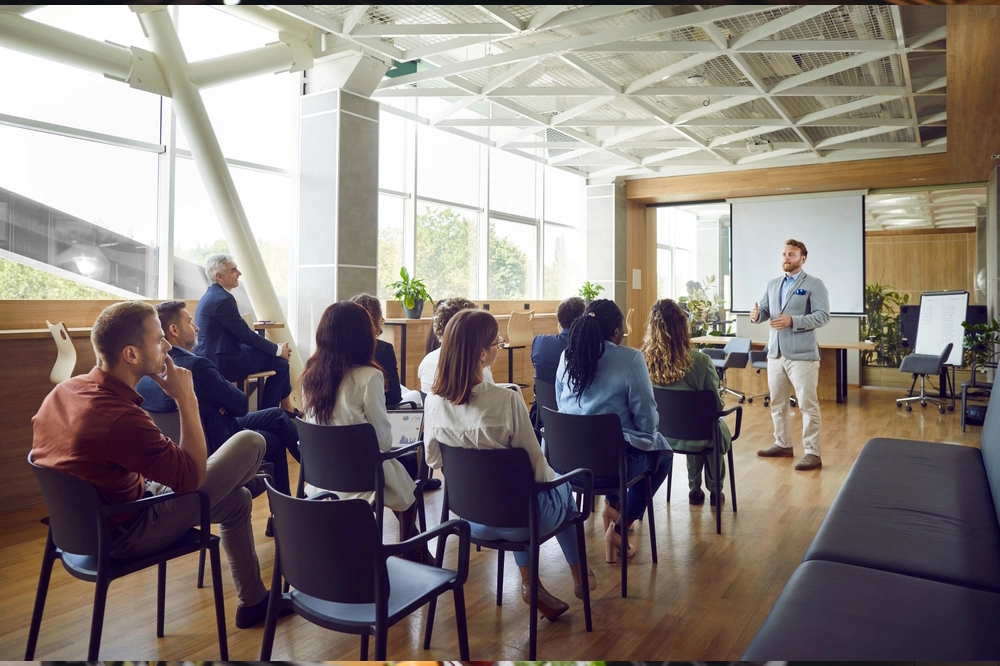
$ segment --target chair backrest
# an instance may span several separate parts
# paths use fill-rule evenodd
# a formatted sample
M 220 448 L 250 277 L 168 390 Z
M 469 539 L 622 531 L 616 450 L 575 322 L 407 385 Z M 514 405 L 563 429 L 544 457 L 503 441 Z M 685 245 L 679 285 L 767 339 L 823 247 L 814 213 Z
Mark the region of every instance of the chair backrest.
M 163 413 L 159 412 L 152 412 L 146 411 L 151 418 L 159 430 L 167 437 L 176 442 L 180 442 L 181 434 L 181 428 L 179 411 L 167 412 Z
M 546 454 L 551 466 L 562 471 L 584 468 L 591 470 L 595 477 L 619 475 L 620 463 L 624 461 L 624 448 L 627 444 L 624 438 L 619 417 L 615 414 L 580 415 L 563 413 L 542 407 L 545 430 Z
M 529 311 L 525 312 L 512 312 L 508 321 L 506 343 L 511 346 L 523 346 L 530 347 L 534 338 L 534 332 L 531 322 L 534 316 L 534 311 Z
M 625 327 L 624 335 L 626 336 L 630 335 L 632 331 L 631 324 L 631 319 L 634 312 L 634 308 L 629 308 L 624 321 Z
M 751 350 L 751 340 L 748 338 L 733 337 L 728 341 L 724 348 L 724 352 L 728 355 L 734 353 L 744 353 L 748 354 Z
M 41 487 L 49 514 L 49 524 L 54 544 L 63 551 L 74 554 L 95 556 L 99 554 L 99 533 L 102 529 L 105 533 L 104 543 L 110 545 L 110 530 L 100 510 L 102 503 L 95 487 L 91 483 L 72 475 L 37 465 L 32 461 L 30 451 L 28 461 Z
M 529 523 L 530 502 L 533 496 L 534 475 L 528 454 L 524 449 L 498 449 L 480 450 L 440 445 L 449 509 L 462 518 L 472 522 L 498 527 L 527 527 Z
M 307 482 L 317 487 L 337 491 L 350 492 L 381 491 L 383 486 L 382 457 L 374 427 L 368 423 L 349 425 L 316 425 L 297 419 L 295 423 L 298 430 L 302 469 Z
M 540 425 L 544 423 L 544 416 L 541 408 L 546 407 L 553 411 L 558 411 L 555 384 L 536 379 L 534 383 L 535 397 L 538 407 L 536 414 Z
M 654 387 L 653 391 L 659 417 L 658 430 L 667 439 L 691 440 L 713 440 L 718 427 L 717 393 L 713 390 L 689 391 Z
M 949 343 L 942 352 L 939 357 L 938 368 L 938 373 L 940 373 L 941 369 L 946 362 L 950 355 L 953 347 L 953 343 Z
M 384 561 L 377 557 L 381 540 L 374 516 L 369 505 L 361 499 L 315 501 L 293 498 L 278 492 L 268 482 L 268 497 L 273 519 L 275 545 L 280 561 L 281 573 L 291 586 L 307 595 L 338 603 L 373 603 L 375 599 L 375 567 L 381 567 L 380 575 L 385 575 Z M 386 583 L 384 590 L 388 595 L 388 584 Z
M 762 350 L 751 350 L 749 353 L 750 364 L 754 367 L 763 368 L 767 368 L 767 350 L 766 348 Z
M 57 358 L 50 375 L 50 380 L 53 384 L 57 384 L 71 377 L 77 361 L 77 354 L 67 329 L 63 322 L 55 324 L 45 321 L 55 342 L 57 349 Z

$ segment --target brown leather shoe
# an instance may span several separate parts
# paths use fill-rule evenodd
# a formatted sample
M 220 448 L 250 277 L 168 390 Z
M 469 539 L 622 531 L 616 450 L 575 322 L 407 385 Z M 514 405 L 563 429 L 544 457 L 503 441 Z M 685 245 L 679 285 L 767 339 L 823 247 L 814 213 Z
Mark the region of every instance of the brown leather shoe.
M 554 621 L 565 612 L 569 609 L 569 604 L 557 598 L 549 592 L 539 583 L 538 591 L 537 608 L 540 613 L 550 621 Z M 530 604 L 530 583 L 522 583 L 521 590 L 522 599 L 525 603 Z
M 757 451 L 757 456 L 762 457 L 793 457 L 793 451 L 791 447 L 782 447 L 774 443 L 771 447 Z
M 799 470 L 810 470 L 820 468 L 822 464 L 821 458 L 813 454 L 806 454 L 795 464 L 794 469 Z

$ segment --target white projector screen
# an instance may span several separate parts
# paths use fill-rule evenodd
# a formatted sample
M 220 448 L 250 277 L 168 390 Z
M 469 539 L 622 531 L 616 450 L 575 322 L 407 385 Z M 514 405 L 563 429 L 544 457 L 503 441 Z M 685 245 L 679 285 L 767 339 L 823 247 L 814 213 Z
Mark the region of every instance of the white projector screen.
M 828 288 L 831 314 L 864 315 L 865 260 L 864 235 L 864 195 L 853 191 L 847 194 L 831 194 L 806 197 L 772 197 L 731 200 L 731 249 L 733 312 L 747 313 L 764 295 L 768 281 L 782 274 L 781 255 L 785 240 L 792 238 L 802 241 L 808 249 L 808 257 L 803 269 L 807 274 L 821 279 Z

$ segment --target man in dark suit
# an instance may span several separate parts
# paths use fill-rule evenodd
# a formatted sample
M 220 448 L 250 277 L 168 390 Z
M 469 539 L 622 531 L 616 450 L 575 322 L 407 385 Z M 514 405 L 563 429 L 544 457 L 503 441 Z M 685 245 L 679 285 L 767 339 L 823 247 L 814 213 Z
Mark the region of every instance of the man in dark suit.
M 280 406 L 291 414 L 295 411 L 288 397 L 291 392 L 289 363 L 290 347 L 287 342 L 279 345 L 255 333 L 240 315 L 235 298 L 230 292 L 237 287 L 241 274 L 230 254 L 215 254 L 206 260 L 206 272 L 211 284 L 199 303 L 195 316 L 198 332 L 198 338 L 194 353 L 213 362 L 223 377 L 232 382 L 242 383 L 249 374 L 272 370 L 277 374 L 266 379 L 259 400 L 261 409 Z
M 556 384 L 556 374 L 562 352 L 567 348 L 569 336 L 569 329 L 576 320 L 583 316 L 586 306 L 582 298 L 575 296 L 561 301 L 557 307 L 557 320 L 561 329 L 558 334 L 538 335 L 533 339 L 531 351 L 531 358 L 534 369 L 534 379 Z M 537 414 L 537 401 L 532 404 L 530 411 L 531 422 L 535 425 Z
M 175 365 L 191 371 L 208 450 L 210 455 L 233 435 L 244 430 L 258 431 L 264 437 L 266 444 L 264 460 L 274 465 L 274 487 L 281 492 L 290 495 L 286 450 L 299 460 L 297 431 L 293 423 L 282 410 L 276 407 L 248 413 L 247 400 L 243 392 L 223 377 L 213 362 L 190 352 L 194 348 L 198 328 L 183 301 L 168 301 L 157 305 L 156 309 L 165 338 L 172 346 L 168 353 Z M 175 402 L 150 377 L 143 377 L 135 389 L 144 399 L 143 407 L 150 412 L 170 412 L 178 410 Z

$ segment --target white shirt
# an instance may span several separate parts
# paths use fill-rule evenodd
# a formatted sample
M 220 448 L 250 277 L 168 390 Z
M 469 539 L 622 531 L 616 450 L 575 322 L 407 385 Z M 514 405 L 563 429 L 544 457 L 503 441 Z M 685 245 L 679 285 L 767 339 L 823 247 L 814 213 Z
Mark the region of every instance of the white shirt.
M 421 386 L 420 390 L 427 395 L 431 394 L 431 388 L 437 376 L 441 347 L 427 354 L 422 360 L 418 367 L 417 373 Z M 486 383 L 493 384 L 495 383 L 489 366 L 483 369 L 483 379 Z
M 391 427 L 385 406 L 384 375 L 380 370 L 369 366 L 356 366 L 345 375 L 339 387 L 330 425 L 350 425 L 368 423 L 373 425 L 377 435 L 379 447 L 382 452 L 390 451 L 393 441 Z M 404 511 L 413 503 L 415 483 L 398 460 L 390 460 L 383 463 L 385 480 L 384 493 L 385 506 L 395 511 Z M 369 501 L 373 499 L 372 493 L 345 493 L 331 489 L 343 498 L 361 497 Z M 305 420 L 311 423 L 318 423 L 309 409 L 307 395 Z
M 440 446 L 445 445 L 473 449 L 498 449 L 521 448 L 528 452 L 536 482 L 550 481 L 556 476 L 548 464 L 533 431 L 527 409 L 521 394 L 493 384 L 483 382 L 473 387 L 469 403 L 462 405 L 456 405 L 436 395 L 428 395 L 425 405 L 424 432 L 427 462 L 431 467 L 440 468 L 442 464 Z

